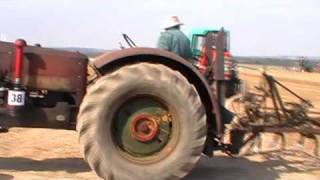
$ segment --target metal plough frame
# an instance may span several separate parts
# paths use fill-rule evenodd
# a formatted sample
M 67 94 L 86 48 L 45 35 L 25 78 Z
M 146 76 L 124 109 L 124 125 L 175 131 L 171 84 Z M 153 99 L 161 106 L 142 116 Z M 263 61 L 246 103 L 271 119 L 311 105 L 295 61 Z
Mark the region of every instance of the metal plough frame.
M 314 151 L 317 156 L 320 142 L 315 135 L 320 135 L 320 121 L 310 118 L 307 113 L 312 104 L 295 93 L 287 87 L 263 71 L 262 76 L 263 83 L 259 87 L 255 87 L 256 91 L 255 93 L 249 92 L 239 96 L 238 101 L 243 107 L 242 112 L 237 115 L 236 122 L 231 125 L 230 137 L 231 144 L 238 146 L 238 150 L 250 141 L 261 135 L 259 134 L 265 132 L 274 133 L 280 135 L 282 141 L 286 141 L 283 133 L 293 132 L 300 133 L 303 141 L 305 137 L 312 138 L 317 146 Z M 300 100 L 301 103 L 285 102 L 282 99 L 278 90 L 278 86 L 282 88 Z M 239 140 L 239 134 L 243 135 L 246 133 L 252 134 L 244 141 L 240 143 Z M 268 97 L 270 98 L 273 106 L 270 108 L 266 106 Z M 285 142 L 282 142 L 282 149 L 284 147 Z

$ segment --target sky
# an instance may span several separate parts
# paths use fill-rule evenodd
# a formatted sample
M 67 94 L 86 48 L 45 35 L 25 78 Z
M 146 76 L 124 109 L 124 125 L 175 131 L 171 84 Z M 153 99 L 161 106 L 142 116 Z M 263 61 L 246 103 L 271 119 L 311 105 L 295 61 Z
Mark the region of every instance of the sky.
M 127 33 L 139 46 L 154 47 L 160 34 L 163 18 L 169 15 L 178 15 L 184 23 L 182 30 L 187 34 L 194 28 L 218 28 L 223 27 L 231 32 L 231 51 L 234 55 L 249 56 L 320 56 L 320 0 L 200 0 L 0 0 L 0 36 L 1 40 L 13 41 L 18 38 L 24 38 L 30 44 L 39 43 L 47 47 L 81 47 L 107 49 L 119 49 L 119 42 L 125 44 L 122 39 L 121 33 Z

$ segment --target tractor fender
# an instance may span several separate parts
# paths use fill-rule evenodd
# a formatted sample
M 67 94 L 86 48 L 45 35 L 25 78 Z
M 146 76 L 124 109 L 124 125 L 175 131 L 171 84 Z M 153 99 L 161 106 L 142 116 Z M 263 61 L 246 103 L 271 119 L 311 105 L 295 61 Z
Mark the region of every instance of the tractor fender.
M 197 90 L 202 101 L 205 106 L 207 114 L 209 124 L 213 124 L 213 126 L 219 127 L 221 124 L 221 122 L 214 122 L 213 114 L 214 100 L 211 88 L 205 79 L 195 67 L 191 63 L 179 56 L 175 54 L 168 51 L 163 50 L 154 48 L 129 48 L 131 49 L 126 49 L 108 52 L 99 56 L 91 61 L 101 75 L 110 72 L 123 66 L 128 64 L 132 64 L 140 62 L 144 62 L 157 63 L 165 65 L 173 69 L 178 71 L 186 77 L 190 83 L 194 85 Z

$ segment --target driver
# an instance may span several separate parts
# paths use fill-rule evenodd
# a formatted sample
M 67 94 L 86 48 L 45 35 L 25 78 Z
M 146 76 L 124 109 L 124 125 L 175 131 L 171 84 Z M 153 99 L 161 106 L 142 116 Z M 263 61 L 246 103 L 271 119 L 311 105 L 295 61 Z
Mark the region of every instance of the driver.
M 188 60 L 192 59 L 192 53 L 190 45 L 190 41 L 184 33 L 180 30 L 180 26 L 183 25 L 178 16 L 169 16 L 164 20 L 164 24 L 163 26 L 164 30 L 161 34 L 158 40 L 157 47 L 158 48 L 173 52 L 182 57 Z

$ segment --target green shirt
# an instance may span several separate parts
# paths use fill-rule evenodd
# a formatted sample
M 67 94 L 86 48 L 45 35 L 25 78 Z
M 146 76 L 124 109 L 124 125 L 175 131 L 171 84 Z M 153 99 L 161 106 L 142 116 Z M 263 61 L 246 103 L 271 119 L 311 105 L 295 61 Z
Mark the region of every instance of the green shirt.
M 160 36 L 157 44 L 157 48 L 164 49 L 168 51 L 173 52 L 184 58 L 188 60 L 192 58 L 192 53 L 190 45 L 190 41 L 184 33 L 178 29 L 170 29 L 163 32 L 162 32 Z

